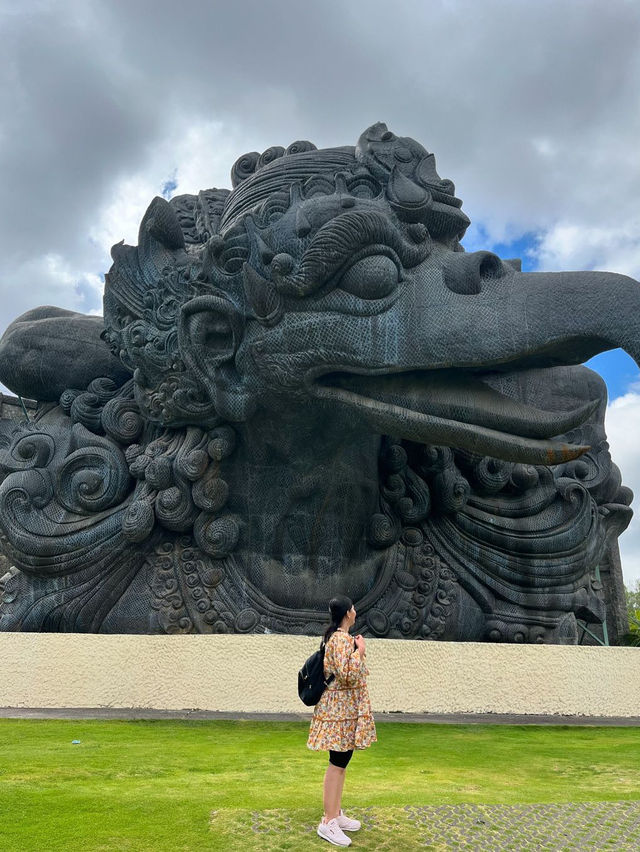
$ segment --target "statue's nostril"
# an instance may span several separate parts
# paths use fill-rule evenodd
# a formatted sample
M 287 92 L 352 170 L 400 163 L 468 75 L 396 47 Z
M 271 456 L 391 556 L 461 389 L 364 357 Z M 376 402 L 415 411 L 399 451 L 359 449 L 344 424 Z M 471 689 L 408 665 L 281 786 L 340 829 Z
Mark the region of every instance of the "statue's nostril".
M 499 278 L 505 274 L 505 270 L 501 260 L 495 255 L 489 252 L 483 251 L 472 253 L 455 253 L 447 262 L 443 268 L 444 283 L 453 292 L 465 295 L 473 295 L 481 292 L 483 281 Z
M 480 261 L 479 268 L 479 272 L 480 278 L 485 279 L 498 278 L 503 276 L 505 272 L 502 262 L 498 256 L 489 252 L 478 252 L 477 255 L 483 255 Z

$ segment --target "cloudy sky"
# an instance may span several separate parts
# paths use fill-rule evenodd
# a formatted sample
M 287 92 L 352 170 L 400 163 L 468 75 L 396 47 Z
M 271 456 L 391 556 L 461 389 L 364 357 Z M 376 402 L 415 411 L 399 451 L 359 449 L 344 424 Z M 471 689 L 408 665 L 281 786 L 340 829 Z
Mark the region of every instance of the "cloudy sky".
M 109 246 L 122 239 L 135 244 L 139 220 L 152 197 L 229 185 L 229 168 L 240 153 L 307 138 L 322 146 L 354 144 L 364 127 L 382 119 L 398 134 L 412 136 L 436 153 L 440 175 L 452 178 L 474 223 L 465 240 L 466 249 L 492 248 L 505 257 L 522 256 L 527 270 L 606 269 L 640 277 L 640 4 L 631 0 L 368 0 L 223 0 L 76 0 L 4 0 L 0 6 L 0 220 L 2 225 L 0 331 L 17 315 L 37 305 L 52 304 L 89 313 L 100 313 L 104 272 L 110 267 Z M 593 360 L 609 386 L 608 430 L 614 456 L 638 497 L 634 504 L 639 517 L 620 540 L 626 581 L 640 579 L 640 373 L 631 359 L 617 351 Z

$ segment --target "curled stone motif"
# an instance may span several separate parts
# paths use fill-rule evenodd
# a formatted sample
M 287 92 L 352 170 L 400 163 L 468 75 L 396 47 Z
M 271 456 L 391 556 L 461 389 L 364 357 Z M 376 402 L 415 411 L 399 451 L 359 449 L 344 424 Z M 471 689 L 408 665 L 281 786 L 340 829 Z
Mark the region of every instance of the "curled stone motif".
M 424 480 L 412 471 L 408 470 L 406 475 L 407 487 L 407 495 L 400 498 L 397 504 L 397 510 L 403 522 L 414 524 L 425 519 L 429 515 L 431 499 L 429 487 Z
M 369 543 L 374 547 L 379 548 L 387 547 L 397 541 L 400 531 L 400 526 L 397 520 L 390 514 L 377 513 L 372 516 L 370 520 L 367 535 Z
M 192 489 L 192 498 L 196 506 L 209 513 L 214 513 L 218 512 L 223 508 L 227 501 L 229 492 L 229 488 L 227 483 L 216 475 L 214 470 L 209 470 L 211 471 L 195 483 Z
M 34 432 L 18 438 L 12 445 L 9 452 L 0 451 L 0 465 L 6 470 L 14 471 L 38 467 L 46 467 L 55 454 L 55 444 L 53 438 L 45 433 Z
M 152 505 L 148 502 L 144 500 L 138 500 L 131 503 L 124 515 L 122 528 L 124 537 L 129 541 L 136 543 L 141 542 L 148 538 L 153 530 L 155 523 L 155 517 Z
M 119 388 L 111 378 L 102 377 L 94 380 L 90 383 L 86 391 L 78 395 L 74 398 L 70 408 L 70 414 L 72 422 L 81 424 L 94 433 L 102 433 L 102 412 L 104 407 L 118 392 Z
M 251 152 L 240 157 L 233 166 L 231 172 L 231 176 L 232 186 L 235 187 L 255 172 L 260 156 L 259 152 Z
M 209 434 L 210 439 L 207 445 L 207 451 L 210 457 L 215 461 L 219 461 L 230 456 L 235 448 L 236 442 L 236 436 L 234 430 L 229 426 L 224 426 L 212 430 Z
M 101 420 L 102 402 L 96 394 L 87 391 L 76 397 L 71 405 L 70 414 L 72 422 L 81 424 L 96 433 L 101 431 Z
M 62 394 L 59 401 L 62 409 L 66 414 L 70 413 L 73 403 L 77 397 L 83 393 L 83 391 L 78 389 L 67 389 Z
M 432 482 L 432 487 L 436 496 L 436 499 L 445 512 L 456 512 L 463 508 L 466 503 L 470 493 L 470 487 L 468 482 L 464 477 L 453 471 L 447 470 L 439 473 L 435 476 Z
M 401 474 L 395 473 L 397 474 L 391 474 L 386 480 L 382 490 L 382 494 L 387 501 L 394 503 L 404 496 L 406 492 L 406 480 Z
M 146 468 L 148 467 L 152 460 L 149 456 L 145 454 L 140 447 L 133 445 L 137 451 L 135 455 L 132 453 L 126 456 L 131 475 L 138 479 L 144 479 L 146 475 Z
M 174 480 L 173 466 L 170 459 L 166 456 L 160 456 L 152 459 L 146 456 L 144 466 L 141 462 L 136 466 L 131 467 L 132 472 L 135 476 L 134 470 L 137 471 L 142 468 L 141 472 L 149 486 L 160 491 L 171 487 Z
M 72 512 L 83 513 L 91 513 L 100 512 L 120 504 L 127 494 L 129 485 L 129 474 L 124 456 L 114 447 L 110 448 L 90 446 L 78 450 L 67 457 L 60 467 L 57 474 L 57 493 L 60 503 Z
M 203 551 L 217 559 L 225 558 L 233 551 L 237 544 L 240 530 L 236 519 L 230 516 L 215 518 L 203 511 L 197 518 L 193 526 L 194 538 Z
M 290 144 L 287 148 L 285 152 L 286 155 L 292 155 L 306 152 L 310 151 L 317 150 L 315 145 L 312 142 L 299 140 Z
M 406 467 L 408 459 L 406 450 L 398 443 L 392 443 L 387 448 L 384 454 L 384 465 L 393 473 L 398 473 L 404 470 Z
M 22 472 L 22 476 L 14 475 L 6 478 L 0 490 L 0 510 L 6 511 L 7 517 L 15 519 L 16 527 L 21 527 L 24 523 L 24 515 L 34 509 L 41 509 L 50 504 L 54 496 L 54 483 L 51 475 L 47 470 L 31 469 Z
M 195 449 L 178 457 L 176 461 L 176 470 L 187 479 L 195 482 L 203 475 L 207 468 L 209 460 L 207 454 L 204 450 Z
M 486 457 L 479 460 L 473 469 L 473 476 L 479 490 L 483 493 L 495 493 L 499 491 L 509 482 L 514 468 L 514 464 Z
M 101 418 L 101 425 L 107 435 L 119 443 L 127 445 L 138 439 L 143 429 L 143 421 L 137 404 L 133 399 L 116 398 L 107 401 L 102 411 Z
M 189 490 L 181 485 L 173 485 L 159 492 L 155 504 L 155 511 L 157 519 L 166 529 L 178 532 L 187 531 L 192 527 L 198 511 L 193 503 Z
M 285 149 L 281 146 L 272 146 L 263 152 L 259 157 L 256 168 L 259 169 L 285 155 Z
M 101 405 L 104 405 L 118 393 L 119 387 L 114 380 L 108 377 L 99 377 L 90 382 L 87 388 L 87 393 L 93 394 Z

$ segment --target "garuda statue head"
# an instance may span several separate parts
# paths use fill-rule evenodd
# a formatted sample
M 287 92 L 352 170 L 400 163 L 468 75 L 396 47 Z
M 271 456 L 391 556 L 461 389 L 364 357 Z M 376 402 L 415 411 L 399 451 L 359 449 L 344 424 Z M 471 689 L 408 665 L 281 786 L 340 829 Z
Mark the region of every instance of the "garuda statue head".
M 466 253 L 460 243 L 469 224 L 452 182 L 438 175 L 433 153 L 378 123 L 364 132 L 355 146 L 318 150 L 308 141 L 247 154 L 232 167 L 232 189 L 153 200 L 141 223 L 138 246 L 116 245 L 105 286 L 104 321 L 44 308 L 16 320 L 0 345 L 0 378 L 17 393 L 41 400 L 35 423 L 5 425 L 0 520 L 13 570 L 6 578 L 0 625 L 7 629 L 84 629 L 127 632 L 320 631 L 331 594 L 346 591 L 356 602 L 362 632 L 391 637 L 575 642 L 582 624 L 619 623 L 621 577 L 615 537 L 628 524 L 630 496 L 608 454 L 603 425 L 606 396 L 600 378 L 578 364 L 604 349 L 620 346 L 639 358 L 638 283 L 607 273 L 521 273 L 519 263 L 488 252 Z

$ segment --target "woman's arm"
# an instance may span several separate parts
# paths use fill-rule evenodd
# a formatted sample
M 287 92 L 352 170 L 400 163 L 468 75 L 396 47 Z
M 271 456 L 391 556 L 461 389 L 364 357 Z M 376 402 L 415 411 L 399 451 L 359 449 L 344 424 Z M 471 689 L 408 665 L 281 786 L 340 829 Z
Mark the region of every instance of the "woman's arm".
M 354 642 L 348 634 L 342 633 L 336 639 L 332 662 L 337 676 L 347 686 L 358 686 L 366 675 L 366 667 L 364 661 L 364 654 L 361 650 L 364 646 L 364 640 L 360 637 L 356 638 L 356 648 Z

